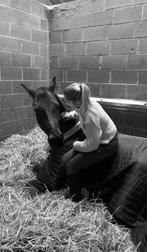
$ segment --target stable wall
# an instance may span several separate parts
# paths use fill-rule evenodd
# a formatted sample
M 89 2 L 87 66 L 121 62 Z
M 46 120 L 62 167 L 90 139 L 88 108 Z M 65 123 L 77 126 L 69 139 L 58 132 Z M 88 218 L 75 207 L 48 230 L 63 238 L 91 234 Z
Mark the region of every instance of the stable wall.
M 93 96 L 103 98 L 113 98 L 141 100 L 147 100 L 147 0 L 78 0 L 57 6 L 53 10 L 47 11 L 50 18 L 50 77 L 57 75 L 60 91 L 68 84 L 72 82 L 85 82 L 90 86 Z M 103 102 L 102 104 L 116 123 L 120 132 L 135 135 L 147 136 L 147 129 L 145 123 L 146 119 L 146 107 L 133 105 L 120 105 L 114 102 L 113 104 Z
M 147 0 L 79 0 L 60 5 L 48 13 L 51 15 L 50 22 L 50 66 L 52 75 L 57 74 L 59 80 L 61 84 L 74 81 L 89 82 L 95 96 L 103 97 L 135 99 L 143 100 L 147 100 L 147 24 Z
M 40 86 L 44 86 L 48 85 L 49 75 L 48 48 L 49 44 L 48 33 L 48 21 L 46 17 L 45 6 L 44 4 L 50 4 L 49 0 L 41 0 L 37 1 L 33 0 L 0 0 L 0 140 L 1 140 L 12 134 L 24 131 L 33 127 L 36 123 L 31 104 L 33 103 L 30 98 L 23 88 L 20 85 L 22 82 L 35 89 Z

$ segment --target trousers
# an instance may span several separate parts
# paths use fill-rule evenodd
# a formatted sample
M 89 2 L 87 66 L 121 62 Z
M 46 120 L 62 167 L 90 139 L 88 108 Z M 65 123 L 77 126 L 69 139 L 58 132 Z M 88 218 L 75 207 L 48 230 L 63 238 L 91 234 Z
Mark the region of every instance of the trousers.
M 79 201 L 81 198 L 81 190 L 80 181 L 78 176 L 79 172 L 95 164 L 97 164 L 110 157 L 114 154 L 117 149 L 118 143 L 118 133 L 116 133 L 116 134 L 112 140 L 107 144 L 100 144 L 100 145 L 97 150 L 96 150 L 89 152 L 79 152 L 73 149 L 69 150 L 63 157 L 63 161 L 62 165 L 64 166 L 68 185 L 70 189 L 71 195 L 74 201 Z

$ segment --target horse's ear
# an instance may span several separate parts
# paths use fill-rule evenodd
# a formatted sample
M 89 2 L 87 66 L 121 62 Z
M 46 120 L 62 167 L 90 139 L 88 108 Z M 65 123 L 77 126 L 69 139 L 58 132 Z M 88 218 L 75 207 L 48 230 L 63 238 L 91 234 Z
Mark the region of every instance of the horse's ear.
M 49 87 L 49 91 L 53 93 L 54 93 L 56 86 L 56 77 L 55 75 L 52 79 L 51 85 Z
M 23 87 L 28 93 L 32 98 L 33 100 L 35 96 L 35 91 L 34 90 L 29 88 L 22 83 L 21 84 Z

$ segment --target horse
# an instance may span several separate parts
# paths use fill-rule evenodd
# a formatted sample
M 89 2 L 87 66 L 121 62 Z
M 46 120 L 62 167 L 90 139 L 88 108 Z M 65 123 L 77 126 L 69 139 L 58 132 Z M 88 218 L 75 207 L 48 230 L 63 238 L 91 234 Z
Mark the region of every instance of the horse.
M 58 190 L 65 187 L 65 174 L 62 166 L 61 165 L 62 161 L 62 157 L 68 150 L 72 148 L 73 142 L 77 140 L 83 140 L 85 137 L 83 132 L 80 126 L 79 120 L 68 116 L 69 108 L 66 104 L 64 100 L 55 93 L 56 83 L 56 77 L 53 77 L 50 87 L 40 87 L 35 91 L 23 84 L 21 84 L 27 92 L 31 97 L 33 101 L 32 105 L 35 112 L 37 122 L 41 129 L 46 133 L 48 137 L 48 141 L 50 148 L 47 160 L 42 164 L 33 167 L 33 171 L 35 171 L 36 175 L 36 179 L 28 182 L 27 186 L 32 197 L 35 193 L 44 193 L 48 189 L 49 191 Z
M 96 164 L 92 167 L 86 169 L 79 174 L 81 185 L 87 189 L 89 193 L 89 198 L 101 198 L 115 218 L 115 215 L 118 223 L 122 223 L 128 227 L 134 227 L 138 216 L 142 213 L 144 214 L 144 221 L 147 220 L 147 216 L 143 210 L 146 209 L 143 205 L 146 200 L 142 198 L 142 206 L 140 203 L 140 208 L 134 209 L 134 205 L 142 196 L 139 193 L 139 198 L 135 197 L 135 190 L 139 176 L 142 176 L 140 183 L 146 183 L 145 179 L 147 176 L 141 174 L 146 174 L 146 167 L 145 163 L 146 154 L 140 161 L 136 157 L 137 149 L 132 160 L 132 151 L 130 152 L 130 145 L 135 144 L 139 141 L 134 138 L 129 140 L 128 137 L 123 136 L 120 140 L 120 144 L 118 152 L 111 157 L 107 162 L 103 161 L 100 165 Z M 50 151 L 47 160 L 39 168 L 36 175 L 36 180 L 29 181 L 27 185 L 32 196 L 39 193 L 43 193 L 47 190 L 51 191 L 61 189 L 67 186 L 66 183 L 66 178 L 62 165 L 62 157 L 67 151 L 71 149 L 74 141 L 85 139 L 85 135 L 80 127 L 79 120 L 68 116 L 69 109 L 66 104 L 63 98 L 58 95 L 55 91 L 56 87 L 56 78 L 54 77 L 50 86 L 48 87 L 41 87 L 34 91 L 23 84 L 22 85 L 33 100 L 33 106 L 38 124 L 43 131 L 47 134 L 50 147 Z M 132 187 L 129 185 L 132 177 Z M 140 188 L 144 184 L 139 184 Z M 121 143 L 123 146 L 121 149 Z

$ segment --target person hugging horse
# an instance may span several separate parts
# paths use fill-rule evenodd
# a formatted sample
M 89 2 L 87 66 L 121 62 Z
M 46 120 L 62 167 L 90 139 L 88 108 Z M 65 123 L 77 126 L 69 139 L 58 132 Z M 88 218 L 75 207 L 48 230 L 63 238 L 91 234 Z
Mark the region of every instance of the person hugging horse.
M 97 170 L 102 168 L 98 166 L 103 160 L 107 160 L 109 158 L 114 154 L 117 149 L 118 143 L 118 138 L 117 129 L 114 123 L 98 102 L 94 101 L 91 97 L 91 93 L 90 88 L 85 84 L 73 83 L 64 88 L 64 97 L 68 106 L 69 106 L 74 110 L 68 113 L 69 116 L 77 117 L 79 116 L 81 126 L 86 137 L 84 140 L 78 140 L 73 143 L 73 148 L 66 153 L 63 157 L 63 162 L 62 164 L 65 170 L 67 180 L 70 190 L 70 196 L 74 202 L 79 202 L 82 198 L 81 189 L 81 185 L 79 177 L 79 172 L 83 171 L 83 170 L 88 168 L 92 171 L 91 167 L 95 164 L 97 164 Z

